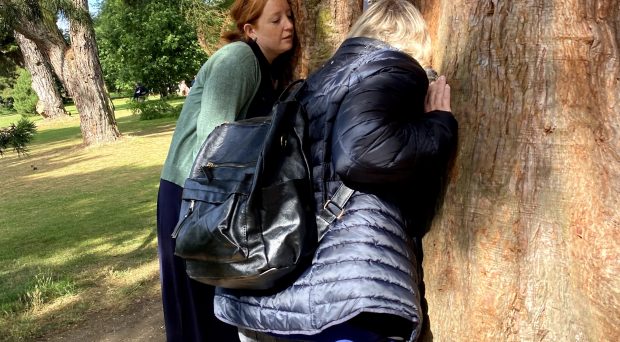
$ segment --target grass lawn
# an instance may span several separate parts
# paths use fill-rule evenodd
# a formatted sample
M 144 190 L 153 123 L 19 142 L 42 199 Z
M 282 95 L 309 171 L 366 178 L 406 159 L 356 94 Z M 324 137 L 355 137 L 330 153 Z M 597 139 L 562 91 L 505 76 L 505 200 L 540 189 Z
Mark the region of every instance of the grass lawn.
M 157 296 L 159 291 L 156 243 L 156 197 L 160 172 L 176 121 L 170 118 L 140 122 L 127 108 L 127 98 L 114 100 L 118 124 L 123 136 L 120 141 L 95 147 L 83 147 L 75 106 L 68 109 L 75 115 L 55 121 L 36 120 L 38 132 L 29 148 L 29 155 L 20 157 L 9 149 L 0 160 L 0 266 L 0 340 L 30 340 L 57 329 L 61 330 L 80 321 L 86 314 L 102 310 L 122 310 L 138 299 L 147 296 Z M 0 128 L 19 120 L 19 115 L 0 116 Z M 182 104 L 183 99 L 176 99 L 172 105 Z

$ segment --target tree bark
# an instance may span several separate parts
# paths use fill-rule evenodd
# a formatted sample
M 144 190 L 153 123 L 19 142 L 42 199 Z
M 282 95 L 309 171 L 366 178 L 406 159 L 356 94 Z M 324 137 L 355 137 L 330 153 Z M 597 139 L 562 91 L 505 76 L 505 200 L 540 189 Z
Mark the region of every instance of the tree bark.
M 98 57 L 94 33 L 89 15 L 82 18 L 70 18 L 70 34 L 72 45 L 68 45 L 55 25 L 40 18 L 34 18 L 21 14 L 14 29 L 21 34 L 36 43 L 39 49 L 50 63 L 54 72 L 74 101 L 80 116 L 80 127 L 85 145 L 114 141 L 121 136 L 115 120 L 113 107 L 103 80 L 102 73 Z M 84 13 L 88 13 L 87 0 L 72 0 L 73 5 Z
M 43 106 L 42 116 L 46 118 L 53 119 L 66 116 L 67 112 L 65 111 L 61 95 L 56 86 L 52 72 L 44 57 L 38 49 L 36 44 L 19 33 L 15 31 L 15 38 L 23 54 L 26 68 L 29 70 L 32 76 L 32 87 Z
M 330 0 L 317 0 L 313 1 L 291 0 L 290 2 L 294 13 L 296 32 L 300 44 L 296 74 L 300 77 L 304 77 L 317 68 L 332 55 L 345 38 L 351 26 L 361 13 L 363 0 L 346 1 Z
M 452 107 L 460 123 L 458 155 L 450 171 L 445 197 L 429 233 L 423 238 L 426 297 L 429 304 L 430 329 L 423 341 L 620 341 L 620 174 L 620 4 L 618 0 L 557 1 L 543 0 L 512 1 L 414 0 L 428 23 L 433 41 L 433 66 L 446 77 L 452 88 Z M 299 70 L 302 77 L 320 65 L 336 48 L 361 7 L 343 2 L 292 0 L 301 45 Z M 339 18 L 352 17 L 345 26 Z
M 620 5 L 617 0 L 559 1 L 538 0 L 508 1 L 419 0 L 415 2 L 422 11 L 432 32 L 434 47 L 433 64 L 452 86 L 452 107 L 460 123 L 459 148 L 442 207 L 424 241 L 424 266 L 431 332 L 425 341 L 620 341 L 620 138 Z
M 80 125 L 84 142 L 88 145 L 96 143 L 113 141 L 120 137 L 115 118 L 113 105 L 105 85 L 99 60 L 94 31 L 90 20 L 69 18 L 70 27 L 69 32 L 71 40 L 71 49 L 64 56 L 69 60 L 68 67 L 71 76 L 66 80 L 70 87 L 80 115 Z M 73 4 L 78 8 L 88 11 L 88 0 L 72 0 Z

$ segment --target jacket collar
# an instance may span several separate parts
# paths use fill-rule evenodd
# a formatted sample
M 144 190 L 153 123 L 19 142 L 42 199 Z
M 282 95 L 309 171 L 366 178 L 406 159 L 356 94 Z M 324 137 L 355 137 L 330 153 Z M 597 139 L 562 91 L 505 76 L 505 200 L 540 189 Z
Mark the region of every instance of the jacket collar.
M 399 51 L 398 49 L 380 40 L 372 38 L 366 37 L 355 37 L 347 39 L 343 42 L 338 50 L 339 53 L 352 54 L 362 54 L 370 52 L 381 49 L 388 50 Z

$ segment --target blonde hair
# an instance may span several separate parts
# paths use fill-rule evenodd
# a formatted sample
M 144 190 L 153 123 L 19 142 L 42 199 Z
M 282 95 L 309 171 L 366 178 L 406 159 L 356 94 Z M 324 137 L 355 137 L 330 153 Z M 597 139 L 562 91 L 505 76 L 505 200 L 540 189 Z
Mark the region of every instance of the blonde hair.
M 430 65 L 431 45 L 431 40 L 424 20 L 421 14 L 414 5 L 405 0 L 380 0 L 373 3 L 361 16 L 352 27 L 348 35 L 349 38 L 356 37 L 367 37 L 381 40 L 393 46 L 415 58 L 424 68 Z

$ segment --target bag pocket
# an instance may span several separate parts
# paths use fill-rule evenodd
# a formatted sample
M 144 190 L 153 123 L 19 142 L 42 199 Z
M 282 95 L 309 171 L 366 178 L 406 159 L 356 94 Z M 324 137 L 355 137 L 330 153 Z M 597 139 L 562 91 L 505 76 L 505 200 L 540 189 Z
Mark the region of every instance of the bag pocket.
M 221 203 L 213 203 L 201 201 L 196 201 L 192 212 L 182 220 L 178 228 L 178 235 L 176 239 L 175 255 L 188 259 L 207 261 L 234 261 L 243 259 L 247 257 L 246 237 L 241 234 L 236 234 L 235 230 L 231 229 L 231 220 L 240 203 L 246 200 L 242 194 L 231 194 Z
M 246 206 L 248 198 L 249 187 L 245 181 L 240 185 L 236 177 L 225 177 L 229 179 L 190 178 L 186 180 L 183 193 L 183 208 L 187 208 L 185 217 L 180 219 L 176 232 L 176 238 L 175 255 L 187 259 L 215 262 L 231 262 L 246 259 L 248 254 L 246 220 Z M 243 177 L 251 181 L 251 173 Z M 189 204 L 193 201 L 193 209 Z

